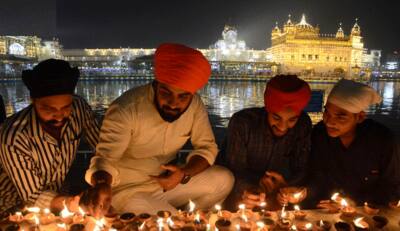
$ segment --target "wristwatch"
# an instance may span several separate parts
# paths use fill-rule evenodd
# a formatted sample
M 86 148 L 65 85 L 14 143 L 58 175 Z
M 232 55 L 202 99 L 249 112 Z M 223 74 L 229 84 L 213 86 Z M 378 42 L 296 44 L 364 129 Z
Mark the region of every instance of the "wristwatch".
M 189 182 L 191 178 L 191 176 L 190 175 L 185 173 L 182 179 L 181 180 L 180 184 L 181 182 L 181 184 L 185 184 Z

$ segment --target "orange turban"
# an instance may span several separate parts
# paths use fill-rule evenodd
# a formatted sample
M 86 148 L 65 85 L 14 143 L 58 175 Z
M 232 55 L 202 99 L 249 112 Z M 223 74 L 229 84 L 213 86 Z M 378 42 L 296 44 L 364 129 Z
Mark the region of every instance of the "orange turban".
M 207 83 L 211 73 L 211 68 L 209 63 L 202 53 L 192 48 L 179 44 L 166 43 L 159 46 L 156 51 L 154 59 L 155 73 L 155 77 L 157 81 L 189 92 L 194 93 L 201 88 Z
M 264 99 L 265 107 L 267 111 L 272 113 L 281 111 L 287 108 L 291 109 L 296 113 L 300 114 L 302 110 L 306 107 L 311 97 L 311 90 L 308 84 L 303 80 L 299 78 L 295 75 L 277 75 L 268 82 L 264 95 Z

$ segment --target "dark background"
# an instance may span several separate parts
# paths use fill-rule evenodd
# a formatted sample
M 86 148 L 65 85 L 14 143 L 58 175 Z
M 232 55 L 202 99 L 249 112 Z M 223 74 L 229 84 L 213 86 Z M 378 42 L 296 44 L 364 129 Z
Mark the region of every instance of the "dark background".
M 400 33 L 399 7 L 395 0 L 367 0 L 363 1 L 341 0 L 332 1 L 316 0 L 233 0 L 229 1 L 215 0 L 170 0 L 150 1 L 116 0 L 106 1 L 84 0 L 2 0 L 0 6 L 0 35 L 35 35 L 45 38 L 58 37 L 65 48 L 106 48 L 110 47 L 155 48 L 159 44 L 166 41 L 183 43 L 198 48 L 206 48 L 220 38 L 224 25 L 228 23 L 237 27 L 240 38 L 245 40 L 248 46 L 255 49 L 267 49 L 270 45 L 270 33 L 276 22 L 281 26 L 287 19 L 288 14 L 292 15 L 292 21 L 299 21 L 302 13 L 306 14 L 308 22 L 313 25 L 319 25 L 322 33 L 335 34 L 339 25 L 342 21 L 344 30 L 347 35 L 358 17 L 366 47 L 370 49 L 382 49 L 385 54 L 399 49 Z

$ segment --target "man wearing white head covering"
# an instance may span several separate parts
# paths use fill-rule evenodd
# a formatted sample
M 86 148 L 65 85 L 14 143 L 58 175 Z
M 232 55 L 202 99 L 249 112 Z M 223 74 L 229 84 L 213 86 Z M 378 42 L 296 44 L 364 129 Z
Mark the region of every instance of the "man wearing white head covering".
M 366 202 L 383 204 L 400 199 L 400 154 L 398 145 L 392 132 L 385 126 L 371 119 L 366 119 L 366 111 L 368 107 L 381 101 L 379 94 L 369 86 L 349 80 L 340 80 L 334 87 L 328 97 L 322 121 L 314 127 L 312 137 L 312 149 L 311 160 L 312 164 L 310 178 L 310 188 L 309 193 L 314 201 L 330 198 L 332 192 L 339 192 L 351 198 L 358 204 Z
M 364 84 L 356 82 L 350 80 L 342 79 L 335 86 L 332 90 L 328 98 L 328 102 L 337 106 L 352 113 L 358 113 L 366 110 L 369 106 L 373 104 L 377 104 L 381 102 L 381 98 L 379 94 L 375 90 L 368 86 Z

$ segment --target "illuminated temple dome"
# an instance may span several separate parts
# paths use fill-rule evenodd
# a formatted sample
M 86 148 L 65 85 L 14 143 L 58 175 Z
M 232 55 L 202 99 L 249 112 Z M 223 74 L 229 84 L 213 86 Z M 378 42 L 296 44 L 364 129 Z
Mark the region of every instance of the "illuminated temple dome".
M 238 40 L 238 35 L 237 31 L 235 27 L 226 24 L 222 33 L 222 39 L 218 40 L 214 45 L 214 48 L 218 49 L 227 50 L 244 50 L 246 49 L 246 45 L 245 41 L 241 40 Z

